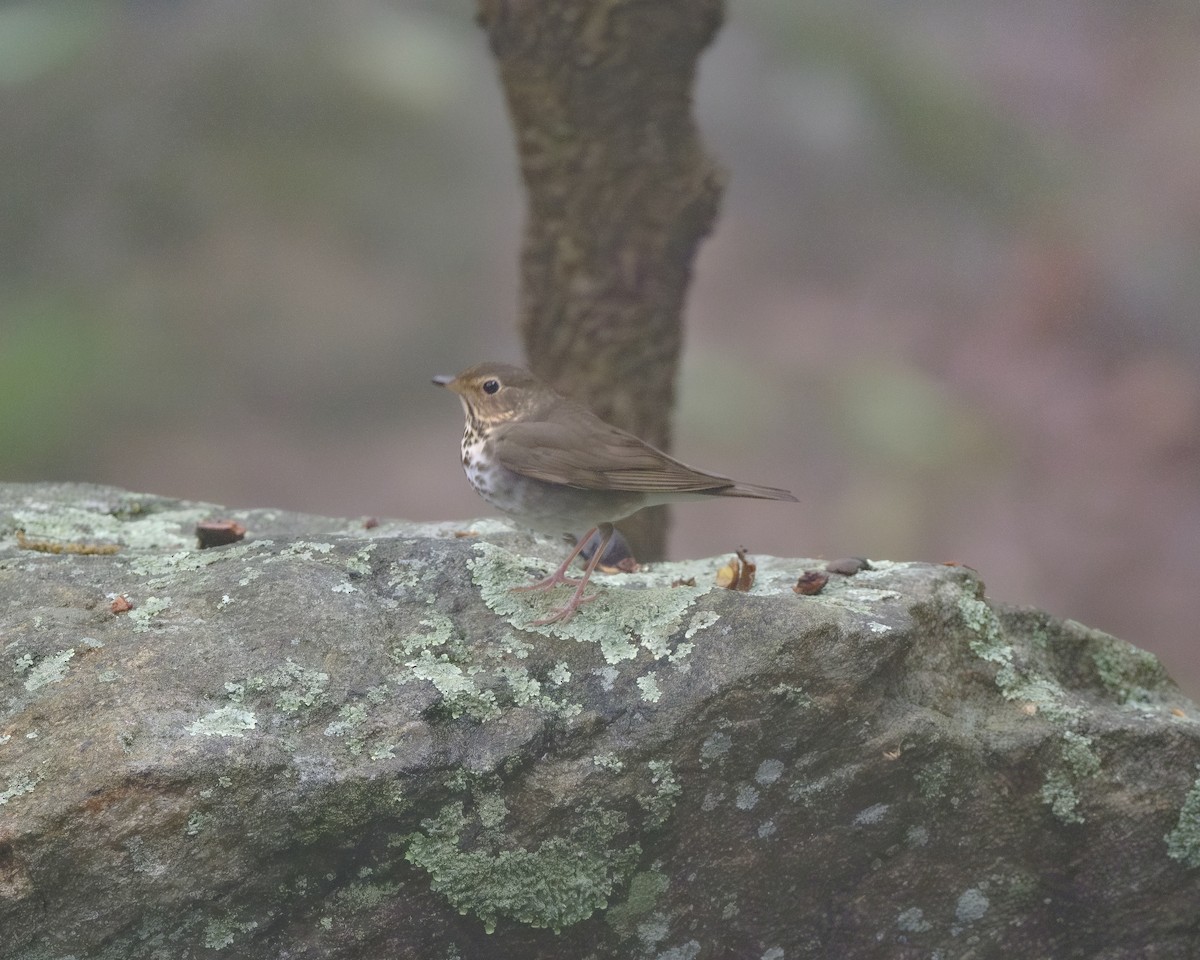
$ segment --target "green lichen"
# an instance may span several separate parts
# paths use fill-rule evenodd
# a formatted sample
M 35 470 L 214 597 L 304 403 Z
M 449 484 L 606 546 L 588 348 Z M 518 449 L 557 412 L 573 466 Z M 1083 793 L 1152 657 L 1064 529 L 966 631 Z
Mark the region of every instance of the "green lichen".
M 134 573 L 147 578 L 146 587 L 156 590 L 180 580 L 186 580 L 191 573 L 215 564 L 243 560 L 248 554 L 260 551 L 263 542 L 257 541 L 253 543 L 232 545 L 219 550 L 187 549 L 168 554 L 145 554 L 134 559 L 130 566 Z
M 276 697 L 276 707 L 284 713 L 294 713 L 319 706 L 325 699 L 325 689 L 329 679 L 328 674 L 303 666 L 288 658 L 284 665 L 278 668 L 268 681 L 268 686 L 279 691 Z
M 1080 626 L 1079 629 L 1086 630 L 1093 642 L 1092 658 L 1102 683 L 1121 703 L 1149 701 L 1153 694 L 1167 679 L 1165 671 L 1158 659 L 1152 654 L 1107 634 Z
M 528 659 L 531 646 L 517 633 L 509 633 L 499 641 L 471 651 L 450 618 L 436 612 L 421 622 L 424 632 L 407 635 L 392 652 L 391 657 L 407 671 L 392 677 L 397 682 L 426 681 L 432 683 L 441 696 L 440 710 L 454 719 L 465 716 L 484 722 L 497 718 L 506 706 L 529 707 L 560 718 L 568 718 L 582 713 L 582 705 L 546 691 L 548 686 L 567 687 L 572 675 L 563 661 L 550 669 L 546 682 L 538 680 L 521 664 L 511 661 Z
M 488 607 L 521 629 L 597 644 L 609 665 L 635 658 L 639 645 L 657 659 L 670 653 L 669 639 L 682 628 L 684 614 L 711 587 L 711 576 L 704 578 L 704 587 L 669 587 L 672 577 L 682 565 L 660 565 L 654 574 L 622 575 L 616 587 L 597 584 L 599 599 L 585 606 L 569 622 L 533 627 L 532 622 L 566 601 L 566 590 L 531 593 L 513 592 L 512 588 L 529 580 L 528 568 L 543 565 L 539 559 L 518 556 L 492 544 L 482 542 L 475 544 L 476 557 L 469 561 L 472 577 Z
M 32 692 L 50 684 L 59 682 L 67 675 L 69 662 L 75 655 L 74 649 L 69 648 L 53 656 L 45 658 L 30 668 L 24 682 L 25 690 Z
M 499 716 L 501 712 L 493 690 L 483 690 L 465 670 L 451 660 L 448 654 L 436 654 L 424 649 L 416 658 L 406 661 L 404 665 L 410 672 L 412 678 L 431 682 L 442 697 L 441 706 L 452 718 L 468 716 L 480 721 L 485 721 Z
M 1093 748 L 1091 738 L 1071 731 L 1065 731 L 1060 749 L 1061 763 L 1047 774 L 1041 793 L 1042 800 L 1049 805 L 1054 815 L 1063 823 L 1081 823 L 1085 820 L 1078 811 L 1079 803 L 1078 788 L 1082 782 L 1096 775 L 1100 769 L 1100 760 Z
M 800 686 L 792 684 L 780 683 L 771 688 L 770 693 L 774 696 L 782 698 L 788 704 L 801 709 L 806 709 L 812 706 L 814 702 L 809 694 Z
M 236 706 L 231 705 L 220 708 L 193 722 L 188 729 L 188 733 L 192 735 L 236 737 L 241 738 L 245 736 L 244 731 L 256 728 L 257 721 L 254 713 Z
M 1070 824 L 1082 823 L 1079 790 L 1084 782 L 1099 773 L 1100 763 L 1089 738 L 1073 729 L 1085 714 L 1082 706 L 1071 702 L 1069 695 L 1054 678 L 1037 673 L 1017 661 L 1012 646 L 1007 643 L 1000 620 L 983 601 L 970 597 L 959 597 L 957 607 L 964 621 L 974 635 L 969 642 L 972 650 L 984 660 L 998 665 L 995 682 L 1005 700 L 1031 704 L 1034 712 L 1061 729 L 1060 762 L 1047 772 L 1040 795 L 1060 821 Z
M 133 632 L 142 633 L 151 631 L 153 619 L 171 606 L 171 597 L 158 597 L 150 596 L 137 604 L 133 610 L 128 613 L 128 617 L 133 624 Z
M 205 926 L 203 942 L 205 947 L 215 950 L 222 950 L 234 944 L 242 935 L 255 929 L 259 924 L 255 921 L 240 921 L 231 916 L 226 918 L 210 920 Z
M 973 635 L 969 642 L 970 648 L 984 660 L 1006 666 L 1011 665 L 1013 657 L 1012 647 L 1006 643 L 1002 627 L 996 615 L 984 601 L 965 595 L 959 597 L 957 606 L 964 622 Z
M 545 712 L 565 719 L 580 714 L 582 710 L 582 704 L 557 699 L 543 692 L 543 685 L 533 677 L 522 667 L 513 664 L 499 667 L 499 676 L 507 683 L 509 697 L 515 706 L 533 707 Z
M 491 836 L 497 837 L 508 815 L 507 805 L 502 794 L 498 790 L 483 793 L 475 798 L 475 809 L 481 825 Z
M 318 559 L 317 555 L 327 556 L 335 549 L 332 543 L 320 541 L 314 541 L 296 540 L 281 549 L 274 558 L 270 558 L 271 562 L 277 562 L 292 556 L 312 561 Z
M 641 692 L 641 698 L 648 702 L 657 703 L 661 698 L 662 692 L 658 684 L 655 672 L 651 671 L 645 675 L 637 678 L 636 682 Z
M 30 540 L 47 540 L 68 543 L 114 543 L 136 549 L 181 549 L 195 544 L 191 532 L 204 515 L 203 508 L 198 507 L 170 510 L 136 516 L 125 516 L 92 509 L 47 504 L 42 508 L 13 511 L 14 527 L 24 530 Z
M 689 625 L 684 634 L 685 640 L 690 640 L 698 633 L 712 626 L 720 619 L 720 615 L 711 611 L 698 611 L 690 620 Z
M 367 544 L 355 554 L 344 562 L 344 568 L 351 573 L 360 576 L 367 576 L 370 572 L 371 555 L 379 545 L 376 541 Z
M 462 638 L 453 620 L 443 614 L 434 612 L 427 618 L 421 620 L 420 625 L 427 628 L 424 632 L 408 634 L 402 640 L 392 655 L 395 660 L 403 660 L 405 655 L 442 648 L 452 651 L 458 657 L 466 650 Z
M 675 776 L 672 763 L 665 760 L 651 760 L 647 765 L 651 775 L 651 783 L 654 789 L 652 793 L 638 796 L 638 802 L 646 812 L 646 825 L 650 828 L 662 827 L 668 821 L 682 792 L 682 787 Z
M 333 899 L 349 912 L 354 913 L 377 909 L 382 904 L 394 902 L 401 889 L 401 884 L 397 882 L 373 883 L 355 882 L 336 892 Z
M 945 796 L 947 785 L 951 781 L 952 765 L 950 757 L 942 755 L 926 765 L 916 774 L 916 778 L 920 794 L 925 800 L 935 803 L 941 800 Z
M 27 775 L 22 775 L 10 781 L 8 785 L 0 794 L 0 806 L 4 806 L 17 797 L 32 792 L 39 781 Z
M 855 778 L 862 768 L 862 764 L 850 764 L 814 780 L 797 780 L 788 787 L 788 799 L 807 807 L 815 807 L 823 794 L 830 790 L 839 790 Z
M 432 888 L 445 896 L 460 913 L 476 915 L 491 933 L 501 918 L 558 932 L 604 908 L 614 888 L 628 876 L 641 851 L 636 843 L 619 848 L 614 840 L 625 828 L 624 819 L 612 811 L 588 811 L 579 817 L 576 826 L 567 833 L 547 839 L 532 850 L 510 845 L 500 837 L 486 833 L 473 849 L 463 849 L 463 835 L 469 824 L 462 801 L 446 805 L 438 816 L 422 821 L 422 832 L 410 836 L 405 858 L 430 874 Z
M 571 678 L 571 674 L 567 664 L 564 662 L 559 662 L 552 668 L 547 675 L 548 681 L 556 685 L 562 685 L 570 682 Z
M 1049 805 L 1054 816 L 1064 823 L 1081 823 L 1085 820 L 1077 811 L 1079 798 L 1071 779 L 1061 768 L 1048 772 L 1040 792 L 1041 799 Z
M 367 709 L 360 704 L 346 704 L 339 710 L 338 717 L 327 725 L 323 732 L 325 736 L 345 739 L 348 752 L 353 756 L 357 756 L 362 753 L 365 745 L 365 739 L 361 733 L 361 729 L 367 718 Z
M 642 922 L 637 925 L 637 937 L 640 942 L 642 951 L 647 953 L 655 948 L 657 944 L 668 936 L 670 931 L 669 919 L 662 913 L 656 912 Z
M 690 668 L 686 661 L 696 647 L 693 643 L 685 641 L 677 645 L 667 658 L 669 662 L 682 672 L 687 672 Z
M 699 955 L 701 950 L 701 946 L 699 942 L 693 939 L 679 946 L 672 947 L 657 954 L 654 960 L 695 960 Z
M 1200 777 L 1198 777 L 1184 800 L 1176 826 L 1166 837 L 1168 856 L 1191 868 L 1200 868 Z

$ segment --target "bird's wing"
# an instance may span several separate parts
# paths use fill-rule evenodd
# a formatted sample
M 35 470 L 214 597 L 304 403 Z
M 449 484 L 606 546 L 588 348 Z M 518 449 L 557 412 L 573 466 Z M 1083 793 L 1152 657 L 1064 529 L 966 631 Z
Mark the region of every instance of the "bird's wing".
M 586 445 L 580 442 L 579 431 L 570 424 L 551 421 L 518 422 L 501 425 L 492 432 L 493 448 L 501 464 L 514 472 L 540 480 L 581 489 L 639 492 L 707 492 L 734 486 L 733 480 L 691 469 L 630 434 L 597 419 L 588 425 Z

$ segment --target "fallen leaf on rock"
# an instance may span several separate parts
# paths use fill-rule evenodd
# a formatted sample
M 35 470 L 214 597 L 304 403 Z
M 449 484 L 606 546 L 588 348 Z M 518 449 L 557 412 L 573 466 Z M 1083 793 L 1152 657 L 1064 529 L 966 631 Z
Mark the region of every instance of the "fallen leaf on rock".
M 114 598 L 111 602 L 110 609 L 113 614 L 119 614 L 127 612 L 133 609 L 134 605 L 123 594 Z
M 717 585 L 723 588 L 737 591 L 746 592 L 752 588 L 754 581 L 756 569 L 756 565 L 748 560 L 746 550 L 743 546 L 736 549 L 736 556 L 718 570 L 716 577 Z
M 814 595 L 820 593 L 829 580 L 828 574 L 813 570 L 802 573 L 792 590 L 799 595 Z
M 242 540 L 246 533 L 246 528 L 236 521 L 226 520 L 203 521 L 196 525 L 195 532 L 198 542 L 199 549 L 203 549 L 230 544 Z

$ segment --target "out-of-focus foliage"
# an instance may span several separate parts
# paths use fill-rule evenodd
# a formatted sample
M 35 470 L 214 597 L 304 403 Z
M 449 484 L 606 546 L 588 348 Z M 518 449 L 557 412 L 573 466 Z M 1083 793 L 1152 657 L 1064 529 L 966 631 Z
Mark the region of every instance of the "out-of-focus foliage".
M 866 554 L 956 560 L 980 567 L 993 595 L 1042 605 L 1163 651 L 1178 672 L 1186 671 L 1200 565 L 1200 130 L 1200 9 L 1194 3 L 982 0 L 730 0 L 726 25 L 702 66 L 696 103 L 703 131 L 732 177 L 718 231 L 703 248 L 690 303 L 675 452 L 699 466 L 797 490 L 800 508 L 740 504 L 678 510 L 675 553 Z M 487 357 L 516 359 L 516 264 L 523 202 L 502 98 L 469 0 L 216 0 L 41 0 L 0 5 L 0 470 L 4 479 L 90 479 L 223 502 L 420 518 L 481 511 L 457 468 L 458 411 L 427 379 Z

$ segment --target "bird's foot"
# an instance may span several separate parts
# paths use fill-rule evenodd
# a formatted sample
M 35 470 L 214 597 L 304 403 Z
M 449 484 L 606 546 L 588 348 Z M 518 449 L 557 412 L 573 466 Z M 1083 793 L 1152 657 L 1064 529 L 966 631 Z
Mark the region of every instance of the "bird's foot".
M 568 585 L 577 587 L 584 581 L 566 576 L 564 568 L 560 568 L 553 573 L 531 584 L 518 586 L 511 588 L 512 592 L 531 592 L 549 590 L 559 585 Z
M 556 623 L 565 623 L 570 620 L 581 606 L 597 599 L 599 594 L 594 594 L 582 597 L 578 591 L 567 604 L 550 612 L 546 617 L 530 622 L 529 626 L 541 626 Z

